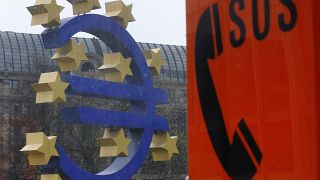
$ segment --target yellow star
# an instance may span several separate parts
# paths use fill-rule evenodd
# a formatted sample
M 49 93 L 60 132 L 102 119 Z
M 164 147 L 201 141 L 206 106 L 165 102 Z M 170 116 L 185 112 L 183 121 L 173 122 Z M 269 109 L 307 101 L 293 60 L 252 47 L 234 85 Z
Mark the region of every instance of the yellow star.
M 88 60 L 88 59 L 84 52 L 84 44 L 83 42 L 79 44 L 76 43 L 75 40 L 69 40 L 62 48 L 58 48 L 57 47 L 56 52 L 51 59 L 57 61 L 59 64 L 60 69 L 62 72 L 75 70 L 79 68 L 82 59 L 83 60 Z
M 112 53 L 110 54 L 104 54 L 104 65 L 99 68 L 99 70 L 103 72 L 105 75 L 105 80 L 115 82 L 123 82 L 126 76 L 129 75 L 133 75 L 131 70 L 130 68 L 131 58 L 125 59 L 122 55 L 121 53 Z
M 97 139 L 99 145 L 101 146 L 100 151 L 100 157 L 127 157 L 128 155 L 128 145 L 130 144 L 131 140 L 127 138 L 125 138 L 125 135 L 123 129 L 115 129 L 117 130 L 110 129 L 106 129 L 104 132 L 103 138 Z
M 161 56 L 160 50 L 162 49 L 158 48 L 156 49 L 145 50 L 144 52 L 143 52 L 147 62 L 147 64 L 152 74 L 152 75 L 156 75 L 156 76 L 160 74 L 160 70 L 164 62 Z
M 40 24 L 44 27 L 56 26 L 60 24 L 60 15 L 59 15 L 64 8 L 64 7 L 57 5 L 56 1 L 54 0 L 36 0 L 36 2 L 34 6 L 27 7 L 28 11 L 31 13 L 32 17 L 32 21 L 31 25 L 33 26 L 36 25 L 40 25 Z
M 42 73 L 39 80 L 39 83 L 31 85 L 33 89 L 36 93 L 36 102 L 37 104 L 42 103 L 55 103 L 66 102 L 65 91 L 69 84 L 61 81 L 61 80 L 60 76 L 58 72 L 53 72 L 49 73 Z
M 135 20 L 134 16 L 132 14 L 132 4 L 131 4 L 127 6 L 124 4 L 122 0 L 115 0 L 117 1 L 108 2 L 105 4 L 106 12 L 106 16 L 109 17 L 110 17 L 119 22 L 123 27 L 127 28 L 129 22 L 134 22 Z
M 77 15 L 89 12 L 92 10 L 99 9 L 101 8 L 101 6 L 99 2 L 99 0 L 67 0 L 68 2 L 72 4 L 73 8 L 73 14 L 76 15 Z
M 61 176 L 60 178 L 59 174 L 44 174 L 46 175 L 41 175 L 41 180 L 61 180 Z
M 59 156 L 59 155 L 55 148 L 55 145 L 57 137 L 55 136 L 51 136 L 47 137 L 43 132 L 40 132 L 36 133 L 27 133 L 26 136 L 26 146 L 25 146 L 19 151 L 24 152 L 28 155 L 29 164 L 32 165 L 47 165 L 49 161 L 52 156 Z
M 154 134 L 150 148 L 152 153 L 153 159 L 155 161 L 165 161 L 170 160 L 173 154 L 179 154 L 176 144 L 177 142 L 177 138 L 179 137 L 175 136 L 171 137 L 167 132 L 162 132 L 164 133 L 160 133 Z

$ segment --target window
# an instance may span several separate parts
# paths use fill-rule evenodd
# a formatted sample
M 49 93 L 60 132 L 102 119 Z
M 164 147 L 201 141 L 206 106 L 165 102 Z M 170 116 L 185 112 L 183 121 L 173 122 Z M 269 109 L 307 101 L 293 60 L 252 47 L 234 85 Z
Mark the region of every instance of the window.
M 12 90 L 17 90 L 19 87 L 19 81 L 17 80 L 9 80 L 9 89 Z
M 4 95 L 4 80 L 2 79 L 0 79 L 0 95 Z
M 17 80 L 6 80 L 0 79 L 0 95 L 2 96 L 6 96 L 13 95 L 15 91 L 17 91 L 19 87 L 19 81 Z
M 22 115 L 22 104 L 20 103 L 16 103 L 13 107 L 13 112 L 15 116 L 16 117 L 20 117 L 18 116 Z
M 93 64 L 89 62 L 85 62 L 81 67 L 81 71 L 84 72 L 95 72 L 95 68 Z

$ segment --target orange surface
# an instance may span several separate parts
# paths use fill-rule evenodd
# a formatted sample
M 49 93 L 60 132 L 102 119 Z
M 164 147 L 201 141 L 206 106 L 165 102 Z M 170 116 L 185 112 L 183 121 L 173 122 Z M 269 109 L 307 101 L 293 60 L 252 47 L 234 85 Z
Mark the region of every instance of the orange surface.
M 239 5 L 234 5 L 235 12 L 244 22 L 246 30 L 245 42 L 238 48 L 232 47 L 230 40 L 230 31 L 235 30 L 236 38 L 240 36 L 239 28 L 230 17 L 230 0 L 187 0 L 188 89 L 189 173 L 191 180 L 214 179 L 231 179 L 222 166 L 217 156 L 216 151 L 211 142 L 201 108 L 197 84 L 195 51 L 196 45 L 196 32 L 200 18 L 206 9 L 218 4 L 223 47 L 223 52 L 213 60 L 209 60 L 210 73 L 215 86 L 222 112 L 229 140 L 231 142 L 235 132 L 239 132 L 238 124 L 241 118 L 244 119 L 262 154 L 262 159 L 261 163 L 254 162 L 257 169 L 253 179 L 298 179 L 320 179 L 319 159 L 319 146 L 320 80 L 320 25 L 319 18 L 320 4 L 318 0 L 293 0 L 297 13 L 297 21 L 293 29 L 287 32 L 282 31 L 279 25 L 279 15 L 284 13 L 286 22 L 290 21 L 290 10 L 279 0 L 270 0 L 270 32 L 265 39 L 259 40 L 254 36 L 252 18 L 252 0 L 244 0 L 244 10 L 239 10 Z M 263 24 L 263 0 L 258 0 L 259 6 L 259 24 L 261 31 Z M 254 159 L 252 152 L 240 132 L 240 138 L 251 158 Z M 211 8 L 211 20 L 214 25 L 212 16 L 213 11 Z M 230 162 L 239 160 L 230 158 Z

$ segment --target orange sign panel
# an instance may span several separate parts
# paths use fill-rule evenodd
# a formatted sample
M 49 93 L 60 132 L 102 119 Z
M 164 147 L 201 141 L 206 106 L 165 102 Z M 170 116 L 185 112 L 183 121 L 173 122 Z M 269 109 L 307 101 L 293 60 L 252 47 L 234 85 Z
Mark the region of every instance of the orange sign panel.
M 320 5 L 319 0 L 187 0 L 188 85 L 189 174 L 191 180 L 215 179 L 320 179 L 319 158 L 319 137 L 320 89 L 320 32 L 319 13 Z

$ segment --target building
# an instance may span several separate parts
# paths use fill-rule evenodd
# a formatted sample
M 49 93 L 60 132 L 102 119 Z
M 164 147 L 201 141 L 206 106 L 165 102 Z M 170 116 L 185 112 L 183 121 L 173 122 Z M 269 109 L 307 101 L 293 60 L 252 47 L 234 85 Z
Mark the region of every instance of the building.
M 45 50 L 40 35 L 10 32 L 0 32 L 0 96 L 1 100 L 0 105 L 1 110 L 0 129 L 0 179 L 14 179 L 21 178 L 14 175 L 20 169 L 26 167 L 25 162 L 25 158 L 18 152 L 21 147 L 21 142 L 17 144 L 17 139 L 24 139 L 23 120 L 25 119 L 17 117 L 29 107 L 24 107 L 23 101 L 18 91 L 22 89 L 27 89 L 31 86 L 25 86 L 35 81 L 35 77 L 38 77 L 40 72 L 45 72 L 56 69 L 57 65 L 50 60 L 55 50 Z M 182 46 L 167 45 L 148 43 L 137 43 L 142 50 L 156 48 L 162 48 L 161 54 L 165 62 L 161 70 L 160 76 L 154 78 L 154 83 L 156 87 L 160 87 L 167 90 L 170 100 L 170 104 L 159 107 L 159 113 L 165 116 L 169 121 L 171 129 L 170 133 L 179 136 L 178 147 L 180 155 L 174 158 L 169 162 L 152 162 L 151 157 L 148 157 L 144 165 L 136 176 L 137 179 L 183 179 L 187 174 L 187 140 L 186 101 L 186 48 Z M 89 73 L 96 72 L 97 68 L 101 66 L 103 62 L 103 53 L 110 53 L 110 49 L 101 41 L 95 38 L 76 38 L 77 41 L 81 41 L 85 43 L 85 52 L 90 60 L 81 64 L 80 73 Z M 22 162 L 19 166 L 15 165 L 12 159 Z M 20 126 L 15 125 L 20 123 Z

